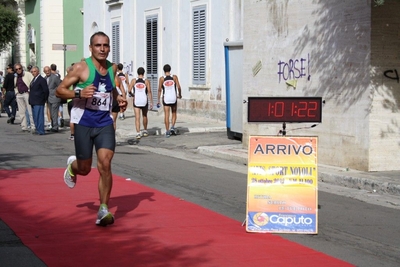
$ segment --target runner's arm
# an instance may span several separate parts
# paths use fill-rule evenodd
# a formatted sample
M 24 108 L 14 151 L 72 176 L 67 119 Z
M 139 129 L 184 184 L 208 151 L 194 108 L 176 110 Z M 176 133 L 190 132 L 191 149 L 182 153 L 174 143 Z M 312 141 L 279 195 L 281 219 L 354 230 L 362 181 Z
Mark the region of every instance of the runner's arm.
M 161 96 L 162 89 L 162 85 L 164 81 L 164 77 L 160 77 L 159 79 L 158 90 L 158 97 L 157 95 L 158 103 L 156 104 L 160 104 Z
M 182 97 L 181 92 L 181 88 L 178 77 L 175 75 L 173 77 L 177 88 L 178 90 L 178 98 L 181 99 Z
M 132 97 L 134 97 L 134 93 L 135 93 L 133 89 L 134 86 L 136 82 L 136 79 L 132 79 L 132 80 L 129 85 L 128 88 L 129 92 Z
M 149 109 L 153 109 L 153 100 L 151 87 L 150 82 L 146 79 L 145 83 L 147 88 L 148 94 L 148 98 L 150 105 Z
M 85 62 L 80 62 L 71 66 L 70 70 L 67 75 L 62 81 L 59 85 L 56 90 L 56 96 L 63 99 L 71 99 L 75 97 L 75 92 L 74 90 L 70 90 L 70 87 L 80 82 L 81 80 L 81 75 L 85 75 L 84 74 L 88 75 L 88 71 Z
M 127 73 L 125 73 L 125 81 L 127 86 L 129 86 L 129 77 Z

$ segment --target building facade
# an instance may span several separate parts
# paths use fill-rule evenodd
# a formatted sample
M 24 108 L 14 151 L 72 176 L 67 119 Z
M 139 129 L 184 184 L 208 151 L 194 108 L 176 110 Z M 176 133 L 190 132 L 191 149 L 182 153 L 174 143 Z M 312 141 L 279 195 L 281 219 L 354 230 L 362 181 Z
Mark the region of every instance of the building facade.
M 10 63 L 21 63 L 25 68 L 29 65 L 36 65 L 42 70 L 44 66 L 49 65 L 54 63 L 62 76 L 65 74 L 65 70 L 71 63 L 80 61 L 83 56 L 83 0 L 16 0 L 18 7 L 18 12 L 22 21 L 19 30 L 20 34 L 18 42 L 10 46 L 10 50 L 3 53 L 1 62 L 4 68 Z M 68 43 L 68 46 L 62 46 Z
M 146 71 L 145 76 L 150 80 L 155 104 L 157 100 L 157 94 L 158 78 L 163 75 L 163 66 L 167 64 L 171 65 L 173 74 L 178 75 L 182 88 L 183 99 L 178 104 L 179 111 L 225 120 L 225 76 L 224 43 L 228 40 L 242 40 L 241 32 L 235 31 L 233 23 L 235 17 L 240 17 L 242 13 L 242 1 L 236 0 L 232 1 L 226 0 L 215 1 L 205 0 L 175 0 L 167 1 L 157 0 L 149 1 L 139 0 L 135 1 L 119 0 L 94 0 L 92 1 L 84 1 L 84 24 L 85 46 L 89 44 L 90 35 L 97 31 L 103 31 L 110 36 L 112 42 L 111 46 L 110 61 L 123 63 L 127 72 L 133 77 L 137 75 L 136 70 L 140 67 L 144 67 Z M 85 56 L 89 56 L 89 51 L 85 50 Z

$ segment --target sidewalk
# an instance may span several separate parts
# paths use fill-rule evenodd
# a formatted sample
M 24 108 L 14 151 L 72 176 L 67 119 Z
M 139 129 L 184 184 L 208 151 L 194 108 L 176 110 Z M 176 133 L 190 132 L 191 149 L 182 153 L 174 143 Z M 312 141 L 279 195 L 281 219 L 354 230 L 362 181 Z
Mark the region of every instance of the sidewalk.
M 387 194 L 395 196 L 400 196 L 400 171 L 370 172 L 363 172 L 355 170 L 318 164 L 318 175 L 319 181 L 350 188 L 362 189 L 379 194 Z M 178 113 L 178 118 L 176 126 L 181 134 L 216 132 L 226 132 L 226 122 L 217 120 L 197 117 Z M 245 165 L 247 164 L 247 149 L 243 148 L 241 143 L 233 145 L 201 146 L 197 148 L 198 152 L 213 158 L 218 158 Z M 134 126 L 134 115 L 131 107 L 125 112 L 126 120 L 117 120 L 117 140 L 124 140 L 135 137 L 136 133 Z M 164 116 L 162 112 L 149 111 L 149 134 L 161 135 L 165 134 Z M 203 135 L 202 138 L 207 138 L 207 135 Z

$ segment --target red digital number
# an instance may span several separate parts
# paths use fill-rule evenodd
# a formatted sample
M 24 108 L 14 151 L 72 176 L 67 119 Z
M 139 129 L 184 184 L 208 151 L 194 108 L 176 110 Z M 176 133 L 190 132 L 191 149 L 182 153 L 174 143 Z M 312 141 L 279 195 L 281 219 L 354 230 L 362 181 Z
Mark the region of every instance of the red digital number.
M 314 117 L 316 116 L 315 111 L 317 111 L 318 107 L 318 103 L 316 102 L 309 102 L 308 117 Z
M 300 117 L 306 117 L 307 115 L 307 102 L 299 102 L 299 106 L 297 116 Z
M 275 117 L 283 117 L 284 115 L 284 102 L 276 102 L 275 105 Z
M 268 109 L 267 109 L 268 111 L 267 114 L 269 118 L 271 114 L 270 108 L 271 110 L 271 103 L 268 103 Z

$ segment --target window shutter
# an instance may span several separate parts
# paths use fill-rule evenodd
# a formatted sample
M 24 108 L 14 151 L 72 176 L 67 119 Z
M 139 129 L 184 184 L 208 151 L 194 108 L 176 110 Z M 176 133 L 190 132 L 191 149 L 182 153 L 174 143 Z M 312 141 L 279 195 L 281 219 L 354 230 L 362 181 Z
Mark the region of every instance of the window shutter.
M 206 84 L 206 10 L 205 6 L 201 6 L 193 9 L 193 84 Z
M 158 31 L 158 16 L 150 16 L 152 17 L 147 17 L 146 22 L 146 69 L 147 79 L 149 80 L 152 91 L 153 99 L 153 103 L 157 103 L 158 79 L 157 71 L 158 69 L 158 35 L 157 37 Z
M 112 61 L 117 64 L 120 63 L 120 24 L 119 22 L 116 22 L 112 23 L 112 48 L 111 46 L 112 54 Z

